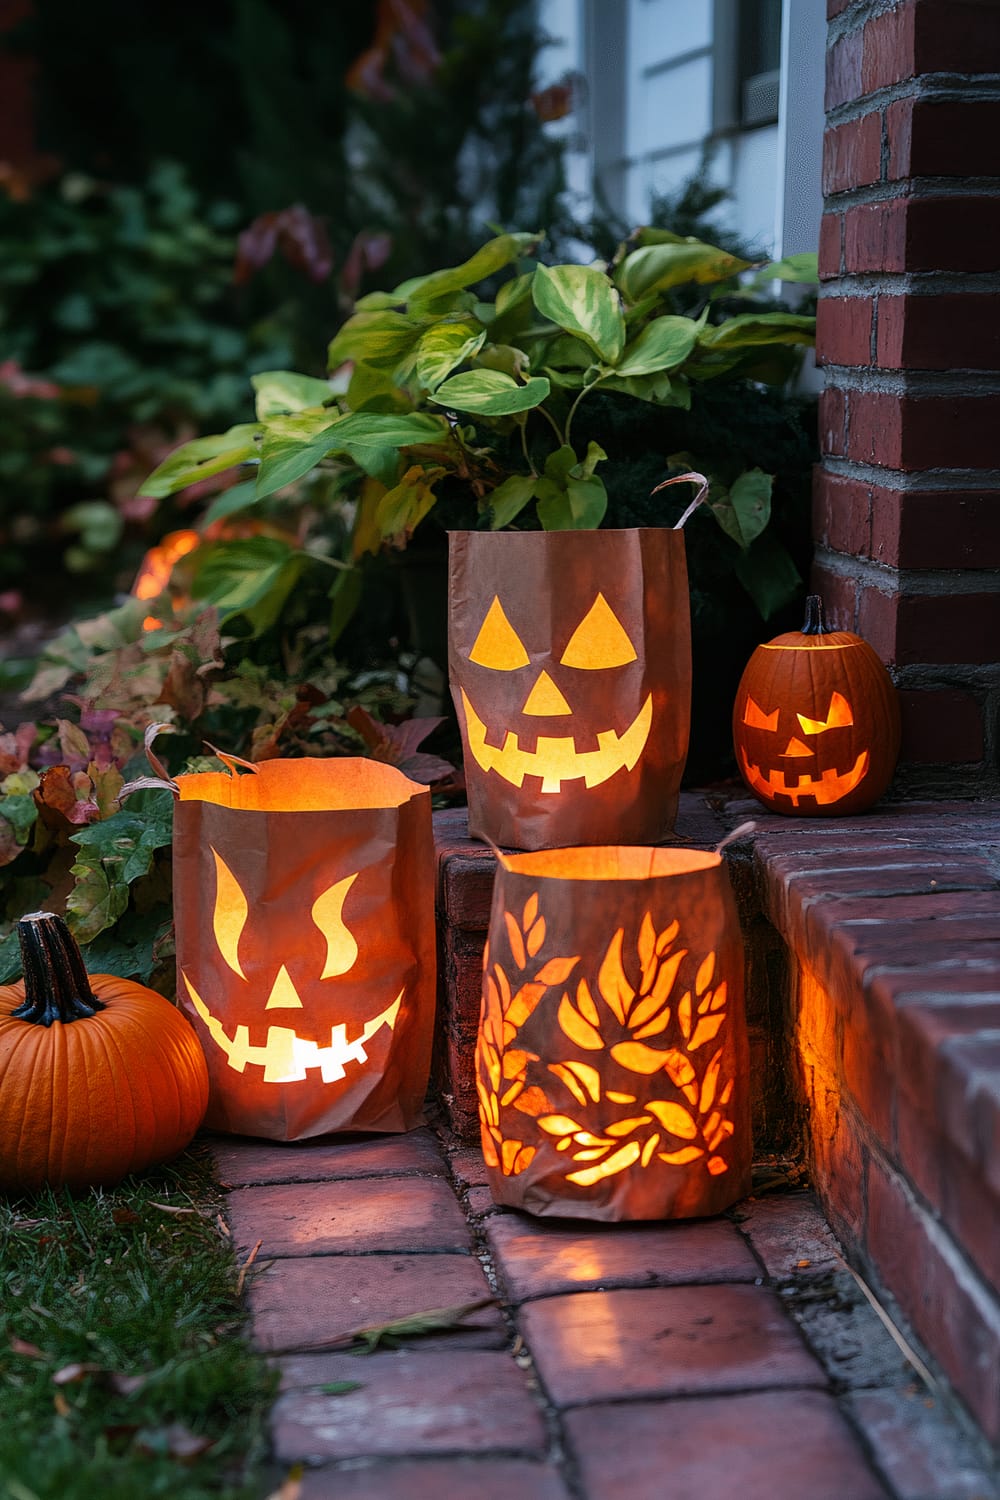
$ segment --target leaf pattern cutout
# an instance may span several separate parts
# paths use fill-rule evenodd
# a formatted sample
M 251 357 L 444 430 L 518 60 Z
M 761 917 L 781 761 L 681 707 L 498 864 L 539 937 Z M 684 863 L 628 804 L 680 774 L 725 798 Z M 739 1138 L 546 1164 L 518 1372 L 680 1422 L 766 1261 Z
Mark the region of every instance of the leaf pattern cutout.
M 681 944 L 680 921 L 674 920 L 659 931 L 647 910 L 635 935 L 633 957 L 623 926 L 615 930 L 599 963 L 595 989 L 577 970 L 581 956 L 545 956 L 546 925 L 536 893 L 527 899 L 519 918 L 504 912 L 504 933 L 517 976 L 512 983 L 502 963 L 484 955 L 483 1015 L 476 1052 L 484 1153 L 489 1164 L 513 1176 L 529 1167 L 540 1146 L 504 1134 L 504 1112 L 512 1107 L 523 1121 L 521 1137 L 535 1130 L 567 1159 L 566 1180 L 584 1188 L 634 1168 L 643 1170 L 657 1160 L 674 1167 L 701 1162 L 711 1176 L 729 1170 L 723 1150 L 735 1127 L 729 1111 L 735 1080 L 721 1077 L 725 1047 L 708 1048 L 726 1024 L 727 982 L 718 976 L 716 952 L 703 954 L 676 1005 L 669 1004 L 689 949 Z M 519 1033 L 545 995 L 560 988 L 555 1021 L 567 1044 L 567 1056 L 545 1061 L 519 1042 Z M 635 1089 L 606 1087 L 599 1057 L 604 1052 L 622 1072 L 635 1075 Z M 543 959 L 534 973 L 529 960 Z

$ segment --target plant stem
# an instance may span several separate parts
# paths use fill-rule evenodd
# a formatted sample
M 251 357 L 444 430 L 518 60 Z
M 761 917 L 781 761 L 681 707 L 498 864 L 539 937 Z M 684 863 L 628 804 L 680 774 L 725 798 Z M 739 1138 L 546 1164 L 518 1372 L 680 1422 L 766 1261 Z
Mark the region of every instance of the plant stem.
M 577 397 L 572 404 L 567 417 L 565 433 L 565 443 L 570 446 L 571 440 L 571 428 L 576 411 L 582 399 L 600 383 L 604 376 L 599 376 L 596 380 L 582 387 Z
M 527 445 L 526 432 L 526 414 L 519 423 L 522 449 L 528 466 L 533 477 L 537 477 L 537 471 L 531 459 Z
M 547 420 L 555 433 L 558 440 L 562 447 L 567 441 L 552 415 L 543 406 L 539 406 L 533 409 Z

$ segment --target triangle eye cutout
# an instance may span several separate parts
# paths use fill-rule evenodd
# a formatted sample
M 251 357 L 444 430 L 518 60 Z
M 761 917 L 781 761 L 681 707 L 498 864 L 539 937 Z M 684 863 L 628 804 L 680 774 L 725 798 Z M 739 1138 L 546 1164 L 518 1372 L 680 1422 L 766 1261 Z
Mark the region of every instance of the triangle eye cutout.
M 743 717 L 743 722 L 745 726 L 777 732 L 780 709 L 775 709 L 770 715 L 766 714 L 752 698 L 748 695 Z
M 592 606 L 571 637 L 561 659 L 561 665 L 584 670 L 593 670 L 623 666 L 637 659 L 637 654 L 629 637 L 603 595 L 599 591 Z
M 813 720 L 801 714 L 796 716 L 804 733 L 817 734 L 836 727 L 846 727 L 854 724 L 852 709 L 847 701 L 840 693 L 833 691 L 826 720 Z
M 524 646 L 502 608 L 499 599 L 495 596 L 479 631 L 469 656 L 469 661 L 494 670 L 513 671 L 529 664 L 529 658 Z

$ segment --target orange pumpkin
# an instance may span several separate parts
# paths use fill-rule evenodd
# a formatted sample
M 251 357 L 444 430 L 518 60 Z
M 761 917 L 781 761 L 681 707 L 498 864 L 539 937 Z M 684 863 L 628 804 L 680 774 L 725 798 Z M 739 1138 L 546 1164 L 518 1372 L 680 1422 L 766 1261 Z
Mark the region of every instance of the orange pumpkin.
M 107 975 L 88 975 L 79 949 L 61 917 L 40 911 L 23 917 L 18 926 L 24 969 L 24 981 L 0 988 L 0 1190 L 29 1193 L 44 1186 L 78 1188 L 113 1185 L 127 1175 L 172 1157 L 190 1142 L 204 1115 L 209 1095 L 205 1058 L 190 1023 L 165 998 L 133 980 Z
M 734 746 L 740 772 L 750 791 L 772 811 L 797 816 L 833 816 L 857 813 L 871 806 L 887 789 L 895 768 L 900 742 L 900 712 L 895 688 L 877 653 L 856 633 L 826 630 L 820 597 L 808 596 L 804 629 L 780 635 L 755 650 L 740 680 L 733 715 Z

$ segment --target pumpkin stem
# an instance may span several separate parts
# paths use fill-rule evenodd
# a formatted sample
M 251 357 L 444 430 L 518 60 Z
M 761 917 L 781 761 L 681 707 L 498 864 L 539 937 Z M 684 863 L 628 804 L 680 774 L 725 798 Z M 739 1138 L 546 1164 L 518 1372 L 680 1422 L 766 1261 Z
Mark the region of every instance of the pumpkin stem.
M 25 996 L 23 1003 L 11 1013 L 12 1017 L 48 1027 L 55 1021 L 66 1023 L 91 1016 L 107 1007 L 92 992 L 81 951 L 63 919 L 50 912 L 35 912 L 20 918 L 17 929 L 23 964 Z
M 811 594 L 806 598 L 805 618 L 801 633 L 807 635 L 820 635 L 828 632 L 824 614 L 822 598 L 816 594 Z

